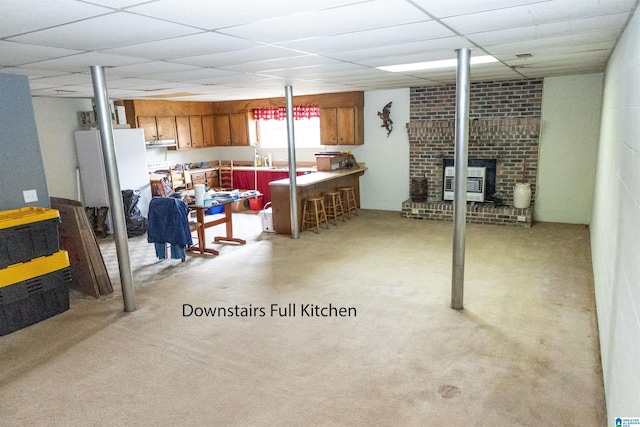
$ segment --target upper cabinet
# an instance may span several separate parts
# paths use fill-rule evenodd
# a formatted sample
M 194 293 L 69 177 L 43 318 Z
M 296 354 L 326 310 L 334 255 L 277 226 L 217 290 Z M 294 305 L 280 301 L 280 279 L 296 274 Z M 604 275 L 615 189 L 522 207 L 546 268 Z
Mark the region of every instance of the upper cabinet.
M 166 116 L 138 116 L 137 119 L 138 127 L 143 129 L 145 141 L 150 142 L 162 140 L 176 140 L 176 126 L 174 117 Z
M 200 118 L 202 119 L 203 139 L 204 147 L 211 147 L 215 145 L 214 140 L 214 124 L 212 115 L 204 115 Z
M 341 107 L 321 108 L 320 111 L 321 144 L 326 145 L 360 145 L 364 143 L 364 135 L 363 131 L 364 127 L 363 112 L 363 107 L 353 106 L 355 107 Z
M 192 140 L 191 135 L 190 120 L 188 116 L 176 116 L 175 119 L 176 123 L 177 135 L 177 149 L 188 149 L 192 148 Z
M 285 105 L 285 98 L 266 98 L 260 99 L 217 102 L 163 101 L 134 100 L 118 101 L 125 106 L 128 123 L 144 129 L 146 141 L 153 141 L 171 139 L 177 140 L 177 149 L 186 149 L 219 146 L 248 146 L 257 141 L 256 122 L 253 118 L 252 113 L 253 108 Z M 317 104 L 320 110 L 321 145 L 360 145 L 364 143 L 364 91 L 326 94 L 297 96 L 293 99 L 294 105 Z
M 189 121 L 191 136 L 191 148 L 204 148 L 204 137 L 202 121 L 201 116 L 189 116 Z
M 214 137 L 215 145 L 220 146 L 246 146 L 250 145 L 248 127 L 248 122 L 247 115 L 242 113 L 235 113 L 231 114 L 218 114 L 213 116 Z

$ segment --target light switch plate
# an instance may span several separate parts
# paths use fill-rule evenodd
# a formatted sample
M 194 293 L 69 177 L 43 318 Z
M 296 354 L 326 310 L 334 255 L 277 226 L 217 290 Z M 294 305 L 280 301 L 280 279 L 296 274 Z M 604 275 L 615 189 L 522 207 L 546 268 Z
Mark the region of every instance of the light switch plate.
M 24 202 L 26 203 L 30 203 L 37 202 L 38 200 L 37 192 L 36 188 L 31 190 L 24 190 L 23 192 Z

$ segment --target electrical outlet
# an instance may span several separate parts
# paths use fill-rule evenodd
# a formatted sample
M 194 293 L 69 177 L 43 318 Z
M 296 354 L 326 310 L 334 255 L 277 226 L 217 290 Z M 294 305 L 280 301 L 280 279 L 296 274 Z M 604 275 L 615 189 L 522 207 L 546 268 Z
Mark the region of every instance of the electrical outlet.
M 518 216 L 517 217 L 517 221 L 520 222 L 525 222 L 526 220 L 526 216 L 520 215 Z
M 419 209 L 417 208 L 411 208 L 411 212 L 414 216 L 415 215 L 419 213 Z
M 24 190 L 23 193 L 24 202 L 26 203 L 30 203 L 37 202 L 38 200 L 37 192 L 36 188 L 31 190 Z

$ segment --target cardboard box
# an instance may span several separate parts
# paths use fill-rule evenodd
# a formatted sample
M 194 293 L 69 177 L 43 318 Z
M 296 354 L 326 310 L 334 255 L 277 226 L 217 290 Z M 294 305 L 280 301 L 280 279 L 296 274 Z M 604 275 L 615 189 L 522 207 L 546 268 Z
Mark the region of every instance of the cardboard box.
M 333 171 L 338 169 L 342 167 L 347 158 L 347 154 L 339 153 L 333 153 L 331 154 L 316 154 L 316 158 L 317 168 L 318 171 Z

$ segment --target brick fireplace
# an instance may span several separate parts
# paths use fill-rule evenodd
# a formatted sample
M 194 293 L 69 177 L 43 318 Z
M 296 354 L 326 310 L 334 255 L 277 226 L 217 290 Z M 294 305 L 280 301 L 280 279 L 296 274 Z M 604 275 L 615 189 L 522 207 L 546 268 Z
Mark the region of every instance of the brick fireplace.
M 467 202 L 467 222 L 531 226 L 535 203 L 526 209 L 513 208 L 513 188 L 517 182 L 528 182 L 535 195 L 538 158 L 538 151 L 543 80 L 527 80 L 473 83 L 470 91 L 469 160 L 495 160 L 495 186 L 491 190 L 493 194 L 486 194 L 486 203 Z M 426 178 L 427 200 L 421 202 L 405 201 L 402 207 L 403 215 L 411 218 L 445 220 L 452 220 L 453 214 L 452 202 L 443 200 L 443 180 L 444 164 L 450 164 L 454 156 L 455 122 L 455 85 L 410 88 L 410 121 L 407 125 L 410 147 L 410 178 Z

